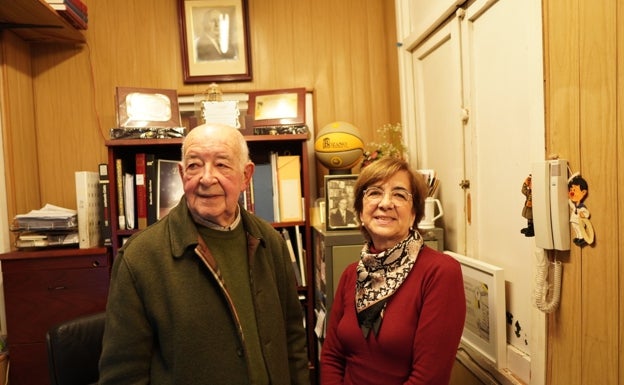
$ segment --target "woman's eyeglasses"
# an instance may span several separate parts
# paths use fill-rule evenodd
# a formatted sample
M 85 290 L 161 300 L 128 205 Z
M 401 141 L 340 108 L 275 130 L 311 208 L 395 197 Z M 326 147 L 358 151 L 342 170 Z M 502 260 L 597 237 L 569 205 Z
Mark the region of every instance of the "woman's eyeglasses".
M 389 191 L 390 199 L 394 205 L 398 206 L 405 205 L 412 201 L 412 194 L 405 189 L 401 188 L 397 188 Z M 384 197 L 386 193 L 382 188 L 376 187 L 369 187 L 364 190 L 363 197 L 367 202 L 375 204 L 379 203 Z

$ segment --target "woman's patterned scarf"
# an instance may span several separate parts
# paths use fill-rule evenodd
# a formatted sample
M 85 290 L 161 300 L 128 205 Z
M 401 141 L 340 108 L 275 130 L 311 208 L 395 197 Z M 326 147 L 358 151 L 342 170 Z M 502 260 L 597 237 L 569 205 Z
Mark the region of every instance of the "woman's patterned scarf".
M 411 270 L 424 243 L 423 239 L 417 231 L 411 231 L 408 237 L 393 247 L 378 254 L 370 254 L 370 244 L 366 244 L 362 250 L 361 257 L 356 269 L 357 274 L 355 304 L 359 323 L 365 338 L 367 338 L 371 329 L 378 334 L 387 300 L 392 296 L 405 280 Z

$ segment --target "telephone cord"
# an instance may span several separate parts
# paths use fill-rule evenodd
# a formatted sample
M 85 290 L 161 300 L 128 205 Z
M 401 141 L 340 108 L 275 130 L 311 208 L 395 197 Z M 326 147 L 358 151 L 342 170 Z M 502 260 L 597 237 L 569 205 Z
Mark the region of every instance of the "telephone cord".
M 538 249 L 535 253 L 537 258 L 534 293 L 534 302 L 536 307 L 544 313 L 550 313 L 558 308 L 560 300 L 561 289 L 562 267 L 561 262 L 556 260 L 551 264 L 545 256 L 544 250 Z M 548 277 L 552 265 L 552 289 L 548 281 Z

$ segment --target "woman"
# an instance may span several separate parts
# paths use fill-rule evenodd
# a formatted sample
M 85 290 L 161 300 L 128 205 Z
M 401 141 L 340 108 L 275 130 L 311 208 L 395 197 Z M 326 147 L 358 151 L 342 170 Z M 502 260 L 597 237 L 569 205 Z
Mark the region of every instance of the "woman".
M 362 250 L 360 261 L 349 265 L 343 273 L 335 293 L 321 355 L 321 385 L 341 384 L 374 385 L 416 384 L 429 385 L 448 384 L 464 323 L 466 309 L 462 275 L 459 263 L 451 257 L 426 246 L 416 227 L 423 216 L 426 191 L 424 179 L 419 173 L 412 171 L 405 160 L 389 157 L 372 163 L 363 169 L 356 182 L 354 207 L 361 224 L 361 230 L 367 241 Z

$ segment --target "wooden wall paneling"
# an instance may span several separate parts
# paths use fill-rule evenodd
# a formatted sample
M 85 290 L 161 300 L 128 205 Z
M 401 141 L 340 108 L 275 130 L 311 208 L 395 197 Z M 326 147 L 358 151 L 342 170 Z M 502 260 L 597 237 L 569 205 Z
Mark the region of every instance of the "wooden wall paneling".
M 36 113 L 37 152 L 39 156 L 39 164 L 42 202 L 72 208 L 76 207 L 74 172 L 79 170 L 90 171 L 97 171 L 97 165 L 106 157 L 106 150 L 102 145 L 104 138 L 94 111 L 95 93 L 91 73 L 88 50 L 81 46 L 75 46 L 42 44 L 33 46 L 33 75 L 35 82 L 34 102 Z
M 579 25 L 578 0 L 571 2 L 563 0 L 547 0 L 543 2 L 544 22 L 544 35 L 546 134 L 546 155 L 557 154 L 562 158 L 567 159 L 573 165 L 578 165 L 580 157 L 578 148 L 579 128 L 579 41 Z M 547 359 L 547 384 L 560 385 L 576 383 L 581 376 L 581 347 L 582 343 L 581 328 L 581 285 L 580 252 L 573 247 L 570 253 L 558 252 L 556 257 L 563 262 L 562 297 L 559 309 L 548 316 Z
M 14 140 L 18 144 L 10 146 L 15 153 L 35 153 L 30 162 L 21 162 L 12 154 L 12 164 L 20 164 L 32 174 L 31 164 L 39 163 L 43 169 L 40 178 L 42 196 L 36 195 L 36 206 L 45 201 L 73 208 L 75 204 L 72 179 L 74 170 L 94 168 L 106 160 L 104 140 L 109 137 L 109 129 L 116 124 L 114 93 L 116 86 L 175 88 L 182 94 L 202 93 L 208 84 L 183 84 L 177 1 L 171 0 L 165 2 L 108 0 L 104 1 L 89 1 L 89 28 L 85 31 L 86 43 L 78 46 L 38 45 L 31 50 L 32 58 L 33 87 L 9 87 L 12 98 L 23 90 L 34 89 L 35 121 L 24 126 L 36 128 L 37 137 L 33 135 L 33 140 Z M 373 139 L 375 129 L 385 123 L 399 121 L 400 115 L 395 39 L 394 1 L 381 0 L 357 1 L 304 0 L 295 2 L 283 0 L 249 0 L 253 82 L 221 83 L 224 92 L 240 92 L 301 86 L 314 91 L 316 129 L 338 119 L 349 121 L 361 128 L 365 141 Z M 31 181 L 21 171 L 16 181 L 8 181 L 14 190 L 8 198 L 9 204 L 32 209 L 32 204 L 22 204 L 33 192 Z M 12 135 L 24 135 L 15 131 L 23 124 L 10 124 Z M 19 68 L 27 79 L 31 70 L 20 64 Z M 28 106 L 32 110 L 33 100 L 14 106 Z M 36 140 L 40 141 L 38 148 L 30 147 Z
M 395 37 L 386 48 L 386 58 L 387 62 L 385 68 L 380 71 L 387 72 L 388 76 L 387 84 L 388 88 L 387 102 L 389 111 L 390 122 L 399 122 L 401 117 L 401 106 L 400 95 L 399 74 L 398 70 L 399 64 L 398 60 L 399 50 L 397 39 Z M 397 26 L 394 5 L 394 1 L 384 2 L 384 16 L 386 28 L 385 36 L 396 36 Z M 396 69 L 396 71 L 389 71 L 386 69 Z M 387 4 L 391 3 L 391 9 Z
M 581 384 L 597 383 L 614 384 L 618 382 L 617 374 L 618 338 L 619 333 L 618 314 L 607 309 L 618 309 L 617 218 L 612 215 L 604 215 L 613 209 L 613 202 L 617 202 L 617 186 L 613 181 L 617 179 L 615 166 L 617 161 L 616 136 L 616 39 L 616 0 L 593 3 L 581 1 L 579 5 L 580 25 L 580 124 L 580 164 L 571 165 L 573 171 L 580 171 L 589 184 L 588 196 L 585 202 L 592 215 L 591 220 L 597 235 L 595 245 L 582 249 L 580 259 L 582 275 L 581 335 L 583 339 L 580 365 L 582 369 Z
M 616 100 L 618 100 L 616 113 L 617 119 L 616 125 L 617 129 L 617 153 L 621 155 L 624 151 L 624 103 L 620 102 L 624 100 L 624 7 L 618 5 L 616 11 L 616 45 L 617 57 Z M 616 231 L 619 236 L 615 237 L 618 241 L 612 257 L 617 258 L 618 268 L 618 277 L 620 277 L 619 289 L 617 295 L 620 300 L 624 297 L 624 283 L 622 279 L 624 276 L 624 237 L 620 235 L 624 233 L 624 204 L 620 203 L 624 201 L 624 156 L 617 156 L 617 163 L 615 168 L 617 171 L 617 179 L 615 180 L 617 188 L 617 209 L 616 213 L 617 217 Z M 624 306 L 619 305 L 618 308 L 618 315 L 620 331 L 618 341 L 619 350 L 618 365 L 618 375 L 619 385 L 624 385 L 624 330 L 622 329 L 624 324 Z
M 179 89 L 183 91 L 182 76 L 182 61 L 178 23 L 177 0 L 155 2 L 143 0 L 134 1 L 110 0 L 89 2 L 89 28 L 87 32 L 87 41 L 95 80 L 96 102 L 104 136 L 109 138 L 109 128 L 116 124 L 115 107 L 115 86 Z M 204 90 L 205 86 L 197 89 Z
M 549 317 L 548 348 L 548 383 L 555 385 L 571 384 L 622 383 L 622 322 L 624 318 L 620 304 L 623 293 L 621 278 L 624 274 L 619 251 L 622 247 L 620 219 L 623 213 L 622 207 L 618 207 L 618 217 L 607 214 L 614 211 L 613 204 L 621 200 L 622 164 L 617 152 L 623 147 L 621 106 L 622 84 L 622 49 L 624 42 L 621 24 L 622 9 L 616 0 L 607 1 L 599 4 L 580 1 L 568 2 L 557 0 L 544 1 L 547 133 L 547 153 L 556 153 L 569 160 L 572 172 L 580 171 L 589 184 L 589 192 L 586 202 L 596 234 L 595 244 L 581 249 L 573 245 L 569 254 L 565 258 L 561 307 Z
M 33 82 L 30 76 L 31 63 L 29 46 L 9 30 L 0 31 L 1 66 L 0 95 L 0 106 L 2 110 L 2 128 L 5 162 L 5 179 L 7 191 L 8 218 L 9 224 L 15 215 L 28 212 L 33 209 L 40 208 L 40 202 L 38 155 L 36 149 L 37 138 L 35 132 L 33 101 Z

